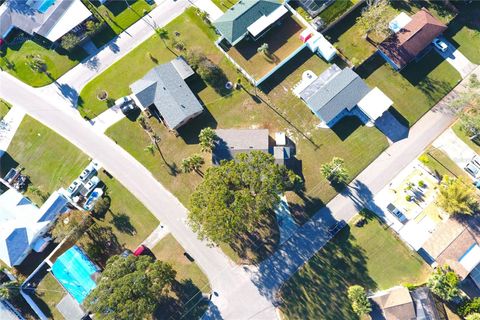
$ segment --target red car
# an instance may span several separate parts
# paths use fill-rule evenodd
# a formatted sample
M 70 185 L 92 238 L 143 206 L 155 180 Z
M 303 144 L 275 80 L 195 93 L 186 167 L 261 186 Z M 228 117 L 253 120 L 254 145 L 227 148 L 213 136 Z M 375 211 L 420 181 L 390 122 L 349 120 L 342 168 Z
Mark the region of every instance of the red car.
M 141 245 L 134 251 L 133 255 L 135 256 L 139 256 L 143 254 L 146 254 L 149 250 L 147 246 L 146 248 L 146 246 L 142 244 L 143 245 Z

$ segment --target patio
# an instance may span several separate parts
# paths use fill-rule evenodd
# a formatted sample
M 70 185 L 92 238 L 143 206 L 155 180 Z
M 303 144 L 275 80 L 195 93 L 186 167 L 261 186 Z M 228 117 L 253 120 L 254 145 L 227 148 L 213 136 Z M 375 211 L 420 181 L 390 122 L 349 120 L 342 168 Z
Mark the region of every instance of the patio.
M 256 80 L 260 79 L 282 63 L 303 45 L 300 39 L 300 34 L 305 27 L 291 14 L 286 16 L 269 30 L 262 36 L 256 40 L 250 39 L 245 39 L 225 52 L 248 73 L 252 77 Z M 256 50 L 264 43 L 268 44 L 268 55 Z

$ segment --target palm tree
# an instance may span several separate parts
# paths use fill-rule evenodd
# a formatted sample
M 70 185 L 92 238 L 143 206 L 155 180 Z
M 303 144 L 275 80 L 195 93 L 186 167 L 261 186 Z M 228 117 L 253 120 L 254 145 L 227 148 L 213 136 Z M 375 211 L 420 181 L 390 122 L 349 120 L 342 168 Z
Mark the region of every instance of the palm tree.
M 215 131 L 211 128 L 210 127 L 206 127 L 200 131 L 199 138 L 199 143 L 201 147 L 201 151 L 204 152 L 212 152 L 213 149 L 215 145 L 215 141 L 216 135 Z
M 204 164 L 204 160 L 200 155 L 196 154 L 182 160 L 181 166 L 183 172 L 188 173 L 194 171 L 201 176 L 202 174 L 200 170 L 201 166 Z
M 164 44 L 166 48 L 167 46 L 166 41 L 169 37 L 168 30 L 164 28 L 156 28 L 155 31 L 156 33 L 162 41 Z
M 267 43 L 263 43 L 258 49 L 257 47 L 257 52 L 262 53 L 265 55 L 265 56 L 270 57 L 269 46 Z

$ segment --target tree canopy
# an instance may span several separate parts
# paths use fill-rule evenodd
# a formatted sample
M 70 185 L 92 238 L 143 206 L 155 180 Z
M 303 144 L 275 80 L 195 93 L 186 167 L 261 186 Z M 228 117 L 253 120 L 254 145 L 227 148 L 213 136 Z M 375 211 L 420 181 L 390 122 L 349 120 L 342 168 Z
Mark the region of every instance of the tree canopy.
M 458 296 L 459 292 L 458 286 L 460 281 L 459 276 L 447 265 L 441 266 L 436 269 L 429 278 L 426 285 L 430 288 L 432 292 L 445 301 L 449 301 Z
M 260 151 L 255 152 L 239 154 L 234 161 L 224 161 L 218 166 L 208 169 L 202 182 L 197 187 L 190 199 L 189 223 L 201 239 L 208 239 L 215 243 L 232 241 L 237 235 L 253 231 L 263 216 L 279 204 L 281 193 L 292 188 L 299 181 L 299 177 L 283 166 L 275 165 L 273 156 Z
M 348 297 L 351 302 L 352 309 L 357 315 L 362 316 L 367 314 L 372 311 L 371 304 L 363 287 L 358 285 L 354 285 L 349 287 L 347 293 Z
M 88 212 L 77 210 L 73 210 L 60 216 L 57 220 L 51 232 L 53 238 L 58 239 L 62 239 L 69 235 L 77 239 L 93 224 L 93 220 Z
M 452 178 L 446 175 L 441 182 L 439 189 L 439 195 L 437 199 L 437 204 L 449 214 L 471 214 L 475 211 L 477 202 L 476 201 L 475 192 L 472 186 L 463 181 L 461 178 Z
M 160 301 L 166 297 L 176 276 L 176 272 L 169 264 L 159 261 L 155 261 L 151 256 L 142 256 L 136 257 L 131 255 L 127 257 L 114 256 L 109 259 L 105 268 L 101 275 L 96 288 L 85 298 L 84 305 L 91 311 L 97 314 L 103 319 L 109 320 L 118 319 L 142 320 L 151 316 Z
M 357 18 L 356 22 L 367 34 L 374 33 L 380 36 L 386 37 L 389 33 L 389 29 L 388 27 L 390 18 L 388 13 L 389 7 L 389 0 L 368 0 L 367 5 L 363 11 L 361 16 Z

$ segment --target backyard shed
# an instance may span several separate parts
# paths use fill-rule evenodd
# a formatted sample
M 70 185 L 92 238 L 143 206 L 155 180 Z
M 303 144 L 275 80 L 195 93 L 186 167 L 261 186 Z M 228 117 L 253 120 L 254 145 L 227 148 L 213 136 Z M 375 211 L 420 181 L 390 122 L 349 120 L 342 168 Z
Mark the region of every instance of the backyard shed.
M 364 97 L 357 104 L 360 109 L 373 121 L 377 119 L 382 116 L 382 114 L 386 111 L 393 105 L 393 101 L 387 96 L 379 89 L 375 87 Z

